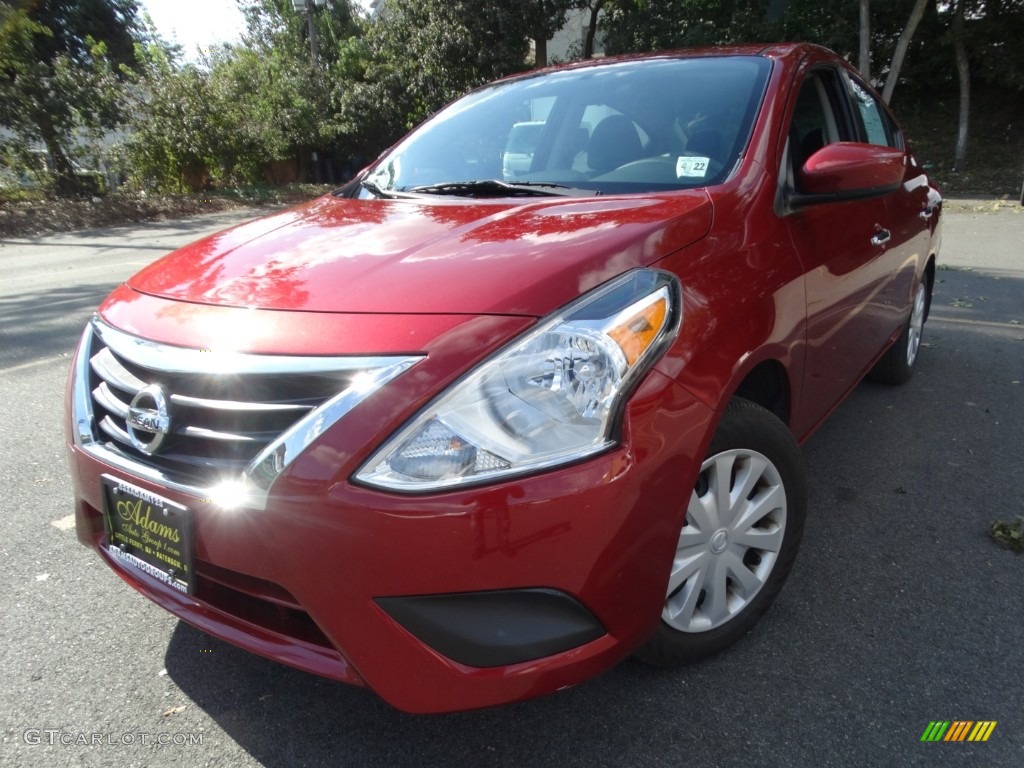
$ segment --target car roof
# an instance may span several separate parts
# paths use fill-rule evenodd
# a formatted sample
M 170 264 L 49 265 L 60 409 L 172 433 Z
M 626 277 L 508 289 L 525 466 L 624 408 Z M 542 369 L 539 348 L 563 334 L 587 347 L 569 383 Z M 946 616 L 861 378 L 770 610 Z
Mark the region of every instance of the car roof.
M 559 64 L 513 74 L 496 80 L 480 87 L 485 88 L 491 85 L 542 76 L 551 73 L 608 66 L 620 63 L 696 58 L 709 58 L 739 56 L 755 56 L 778 60 L 786 60 L 795 64 L 807 56 L 841 58 L 831 50 L 819 45 L 810 43 L 781 42 L 777 43 L 757 43 L 672 49 L 608 56 Z

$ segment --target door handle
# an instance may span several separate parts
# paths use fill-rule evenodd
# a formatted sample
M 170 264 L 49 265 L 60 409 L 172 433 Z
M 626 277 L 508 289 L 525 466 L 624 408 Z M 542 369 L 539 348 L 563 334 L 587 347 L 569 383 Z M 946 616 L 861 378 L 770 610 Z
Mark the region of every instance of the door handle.
M 930 219 L 935 212 L 937 206 L 927 205 L 919 214 L 919 216 L 922 220 L 927 221 Z
M 891 232 L 888 230 L 883 228 L 879 228 L 871 239 L 871 245 L 878 247 L 884 245 L 891 237 Z

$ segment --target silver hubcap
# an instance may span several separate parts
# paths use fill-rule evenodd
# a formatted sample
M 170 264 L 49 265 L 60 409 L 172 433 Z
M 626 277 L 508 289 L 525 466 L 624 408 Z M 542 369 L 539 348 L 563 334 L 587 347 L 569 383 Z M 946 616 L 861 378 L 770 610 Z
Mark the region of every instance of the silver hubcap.
M 706 631 L 722 625 L 743 610 L 763 587 L 776 561 L 783 541 L 786 519 L 786 494 L 778 471 L 768 458 L 757 452 L 743 449 L 722 452 L 705 460 L 688 506 L 686 522 L 680 534 L 668 586 L 668 595 L 662 615 L 664 621 L 677 630 L 692 633 Z
M 919 349 L 925 314 L 926 298 L 926 290 L 923 283 L 918 285 L 915 295 L 910 321 L 906 354 L 908 366 L 913 366 Z

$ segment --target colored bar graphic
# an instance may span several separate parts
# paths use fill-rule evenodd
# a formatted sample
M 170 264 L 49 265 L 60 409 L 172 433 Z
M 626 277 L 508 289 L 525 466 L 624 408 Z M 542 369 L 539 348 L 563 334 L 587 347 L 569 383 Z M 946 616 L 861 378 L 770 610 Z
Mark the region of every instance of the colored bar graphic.
M 967 734 L 969 728 L 973 725 L 973 721 L 954 721 L 944 740 L 945 741 L 963 741 Z
M 987 741 L 991 735 L 998 721 L 979 721 L 968 738 L 968 741 Z
M 922 742 L 940 741 L 945 734 L 950 725 L 950 721 L 931 721 L 920 738 Z
M 977 742 L 988 741 L 998 721 L 930 721 L 920 738 L 920 742 L 962 742 L 966 741 Z

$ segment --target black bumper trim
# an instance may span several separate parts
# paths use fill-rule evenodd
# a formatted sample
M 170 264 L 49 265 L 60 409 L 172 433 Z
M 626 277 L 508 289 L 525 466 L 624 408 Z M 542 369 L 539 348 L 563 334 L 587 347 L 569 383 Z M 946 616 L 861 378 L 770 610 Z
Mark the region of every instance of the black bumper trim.
M 592 641 L 604 635 L 605 629 L 589 610 L 568 594 L 555 589 L 535 588 L 527 589 L 419 596 L 377 598 L 376 603 L 392 618 L 422 642 L 452 660 L 465 665 L 484 668 L 511 665 L 563 652 Z

